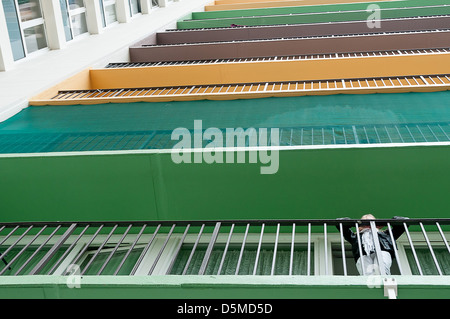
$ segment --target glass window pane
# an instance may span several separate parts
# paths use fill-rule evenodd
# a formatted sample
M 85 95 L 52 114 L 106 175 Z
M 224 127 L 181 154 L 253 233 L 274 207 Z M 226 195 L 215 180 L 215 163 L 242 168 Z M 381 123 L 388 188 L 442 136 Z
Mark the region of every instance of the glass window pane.
M 105 7 L 106 17 L 106 23 L 109 24 L 117 21 L 116 11 L 116 7 L 115 4 L 113 4 Z
M 62 16 L 64 28 L 65 33 L 66 41 L 68 41 L 72 40 L 72 35 L 70 27 L 69 16 L 68 7 L 67 9 L 67 4 L 66 0 L 60 0 L 60 4 L 62 13 Z
M 158 0 L 152 0 L 152 7 L 159 7 L 159 3 Z
M 130 4 L 132 15 L 136 14 L 140 12 L 141 12 L 140 3 L 140 1 L 138 0 L 131 0 L 130 3 Z
M 71 20 L 72 22 L 72 28 L 73 34 L 75 37 L 81 34 L 88 32 L 86 20 L 85 13 L 83 13 L 76 15 L 72 16 Z
M 24 36 L 28 53 L 31 53 L 43 48 L 47 47 L 47 43 L 45 33 L 44 26 L 42 25 L 36 25 L 38 26 L 31 27 L 24 30 Z
M 99 0 L 100 10 L 102 18 L 102 24 L 104 28 L 106 25 L 106 21 L 105 17 L 104 8 L 103 0 Z
M 83 7 L 84 7 L 84 1 L 82 0 L 68 0 L 69 5 L 69 9 L 72 10 L 77 9 Z
M 19 8 L 21 19 L 22 22 L 31 20 L 42 17 L 41 11 L 40 4 L 39 0 L 18 0 Z
M 9 264 L 8 269 L 2 274 L 6 276 L 11 276 L 16 274 L 20 270 L 19 275 L 27 275 L 37 264 L 45 255 L 49 250 L 52 246 L 45 246 L 37 252 L 38 246 L 31 246 L 26 249 L 22 251 L 23 247 L 17 247 L 10 250 L 4 260 L 0 264 L 0 270 L 3 270 L 6 265 L 4 264 Z M 46 274 L 62 255 L 65 249 L 60 249 L 49 261 L 41 271 L 40 274 Z M 0 251 L 4 251 L 8 248 L 2 247 Z
M 113 275 L 127 253 L 129 249 L 120 249 L 115 252 L 106 265 L 102 271 L 100 275 Z M 104 264 L 109 257 L 111 253 L 111 249 L 106 249 L 99 253 L 86 271 L 84 275 L 96 275 L 102 268 Z M 140 256 L 144 248 L 137 248 L 135 247 L 128 256 L 117 275 L 129 275 Z M 90 261 L 98 248 L 90 249 L 80 267 L 80 270 L 84 270 L 84 269 Z
M 274 270 L 274 275 L 288 275 L 289 271 L 291 251 L 290 245 L 280 245 L 277 250 L 276 262 Z M 274 249 L 272 244 L 261 248 L 258 260 L 258 264 L 256 272 L 257 275 L 271 275 Z M 307 275 L 307 250 L 306 246 L 296 245 L 294 252 L 292 275 Z M 239 269 L 239 275 L 249 275 L 253 274 L 254 267 L 257 253 L 257 246 L 249 245 L 244 251 Z M 230 247 L 226 254 L 221 271 L 221 275 L 233 275 L 235 274 L 241 248 L 240 246 Z M 220 266 L 224 249 L 224 245 L 216 245 L 211 254 L 209 262 L 205 271 L 205 275 L 216 275 Z M 181 248 L 170 274 L 181 275 L 183 271 L 191 253 L 192 245 L 186 245 Z M 200 268 L 206 251 L 206 246 L 198 246 L 192 258 L 186 273 L 188 275 L 198 274 Z M 313 264 L 310 272 L 313 274 Z M 313 255 L 313 248 L 310 253 Z M 311 261 L 313 263 L 313 257 Z
M 428 248 L 416 247 L 415 249 L 420 266 L 424 275 L 438 275 L 438 271 L 436 267 L 430 251 Z M 442 248 L 438 247 L 437 248 L 433 247 L 433 250 L 438 263 L 441 270 L 444 275 L 450 275 L 450 255 L 447 249 L 443 247 Z M 409 264 L 413 275 L 418 275 L 420 274 L 411 248 L 407 248 L 406 252 Z
M 344 263 L 342 256 L 342 249 L 340 244 L 332 244 L 332 251 L 333 273 L 335 275 L 344 275 L 344 267 L 343 263 Z M 345 260 L 347 275 L 352 276 L 358 276 L 360 275 L 356 266 L 356 263 L 351 249 L 351 245 L 346 242 L 344 246 L 345 248 Z M 390 271 L 392 275 L 400 275 L 400 271 L 396 259 L 393 259 Z
M 22 38 L 19 23 L 17 14 L 14 2 L 14 0 L 3 0 L 2 2 L 6 20 L 8 32 L 10 40 L 13 56 L 14 60 L 18 60 L 25 57 L 25 52 L 23 46 Z

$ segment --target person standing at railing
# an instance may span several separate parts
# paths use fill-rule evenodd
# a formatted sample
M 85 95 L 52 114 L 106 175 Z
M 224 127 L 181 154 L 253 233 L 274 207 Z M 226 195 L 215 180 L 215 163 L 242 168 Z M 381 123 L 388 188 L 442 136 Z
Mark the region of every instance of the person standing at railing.
M 355 260 L 358 271 L 360 275 L 373 275 L 378 274 L 378 261 L 375 246 L 375 242 L 373 238 L 373 233 L 370 225 L 362 225 L 358 227 L 358 232 L 359 233 L 355 233 L 351 230 L 351 225 L 343 223 L 342 228 L 344 239 L 351 243 L 353 256 Z M 390 276 L 390 270 L 392 263 L 392 261 L 395 257 L 395 242 L 392 242 L 389 230 L 381 231 L 382 226 L 376 226 L 381 252 L 381 256 L 385 274 Z M 394 225 L 391 230 L 394 241 L 402 235 L 405 230 L 403 226 L 399 225 Z M 366 214 L 361 217 L 361 220 L 375 220 L 376 218 L 371 214 Z M 359 247 L 358 234 L 360 236 L 362 256 L 361 256 Z M 394 216 L 393 219 L 409 219 L 406 217 Z M 338 220 L 347 220 L 351 218 L 346 217 L 344 218 L 338 218 Z M 337 227 L 340 230 L 339 224 Z

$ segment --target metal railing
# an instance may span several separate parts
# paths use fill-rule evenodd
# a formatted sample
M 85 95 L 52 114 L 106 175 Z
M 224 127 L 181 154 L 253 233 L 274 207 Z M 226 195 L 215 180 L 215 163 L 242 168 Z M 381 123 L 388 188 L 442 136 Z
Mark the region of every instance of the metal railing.
M 265 39 L 257 39 L 235 40 L 222 41 L 202 42 L 185 43 L 163 44 L 143 44 L 139 47 L 144 47 L 148 48 L 153 47 L 168 47 L 179 46 L 200 45 L 205 44 L 228 43 L 234 43 L 257 42 L 266 42 L 284 40 L 318 39 L 341 38 L 370 36 L 383 35 L 383 36 L 390 35 L 417 34 L 426 33 L 446 32 L 450 31 L 450 29 L 436 29 L 434 30 L 420 30 L 398 31 L 392 31 L 377 33 L 363 33 L 347 34 L 325 35 L 304 36 L 296 37 L 273 38 Z
M 198 28 L 194 28 L 188 29 L 190 28 L 176 29 L 167 29 L 163 32 L 186 32 L 204 30 L 220 30 L 233 28 L 230 26 L 226 26 L 228 27 L 212 27 Z M 403 20 L 411 20 L 419 18 L 424 18 L 422 17 L 402 17 L 400 18 L 390 18 L 382 19 L 381 21 Z M 264 28 L 268 26 L 285 26 L 286 24 L 275 24 L 271 25 L 259 25 L 245 26 L 245 28 Z M 430 17 L 446 17 L 449 15 L 434 15 L 432 16 L 427 16 Z M 358 21 L 354 21 L 357 22 L 366 22 L 366 20 L 360 20 Z
M 179 61 L 140 62 L 121 62 L 109 63 L 104 67 L 109 69 L 126 68 L 155 67 L 170 66 L 199 65 L 209 64 L 230 63 L 262 62 L 285 61 L 316 60 L 323 59 L 358 58 L 375 57 L 398 56 L 420 55 L 433 54 L 443 54 L 450 53 L 450 48 L 430 48 L 428 49 L 406 50 L 376 51 L 372 52 L 344 53 L 315 54 L 311 55 L 281 56 L 250 58 L 219 59 L 207 60 Z
M 184 27 L 181 30 L 180 28 L 176 29 L 168 29 L 164 31 L 166 32 L 184 32 L 200 30 L 212 30 L 229 29 L 233 27 L 229 26 L 225 26 L 221 27 L 217 26 L 212 26 L 214 27 L 194 27 L 190 28 Z M 445 14 L 440 14 L 442 15 L 424 16 L 413 16 L 409 17 L 391 18 L 383 19 L 380 21 L 399 20 L 408 20 L 426 17 L 445 17 L 449 15 Z M 283 24 L 260 24 L 248 26 L 244 26 L 247 28 L 249 27 L 252 28 L 261 28 L 273 26 L 284 26 L 287 24 L 285 23 Z M 366 22 L 363 20 L 355 20 L 355 22 L 361 21 Z M 290 23 L 293 24 L 299 24 L 297 23 Z
M 344 145 L 361 144 L 415 143 L 450 142 L 450 122 L 427 122 L 423 123 L 371 124 L 359 125 L 308 126 L 294 127 L 285 127 L 279 128 L 279 138 L 276 145 L 269 133 L 267 141 L 257 140 L 257 145 L 250 145 L 250 132 L 247 128 L 243 128 L 241 133 L 235 136 L 239 139 L 244 136 L 245 147 L 252 146 L 259 146 L 262 142 L 264 146 L 281 146 Z M 42 153 L 57 152 L 115 151 L 120 150 L 138 150 L 171 149 L 179 142 L 171 138 L 172 130 L 152 130 L 150 131 L 97 132 L 61 133 L 38 133 L 0 134 L 0 154 Z M 215 140 L 217 146 L 221 145 L 226 146 L 226 128 L 221 128 L 223 135 L 223 141 Z M 202 147 L 212 147 L 209 140 L 204 140 Z M 195 136 L 192 129 L 191 137 Z
M 132 88 L 85 90 L 62 90 L 44 103 L 51 105 L 84 103 L 121 102 L 147 101 L 148 102 L 187 100 L 199 100 L 217 97 L 226 97 L 230 99 L 281 96 L 286 96 L 292 94 L 334 94 L 342 92 L 350 93 L 371 93 L 375 92 L 383 93 L 427 90 L 447 90 L 450 86 L 450 75 L 445 73 L 440 75 L 427 75 L 369 78 L 322 80 L 306 81 L 272 82 L 208 85 L 198 85 L 163 87 Z M 35 103 L 40 101 L 35 99 Z
M 0 258 L 2 262 L 0 269 L 0 276 L 35 275 L 69 275 L 70 265 L 78 265 L 80 275 L 137 275 L 174 274 L 173 269 L 175 263 L 181 271 L 177 274 L 220 275 L 224 274 L 224 262 L 234 263 L 231 268 L 233 274 L 239 275 L 245 259 L 249 270 L 246 274 L 256 275 L 263 249 L 271 248 L 267 275 L 275 275 L 279 273 L 277 261 L 282 246 L 287 259 L 281 272 L 288 275 L 298 274 L 294 269 L 298 261 L 294 256 L 301 246 L 305 263 L 301 275 L 319 275 L 313 270 L 314 259 L 322 260 L 323 270 L 320 274 L 332 275 L 329 239 L 334 236 L 336 245 L 340 245 L 343 272 L 344 276 L 348 275 L 348 263 L 353 261 L 345 257 L 349 245 L 345 243 L 343 227 L 355 227 L 359 245 L 359 254 L 363 255 L 359 226 L 368 225 L 373 236 L 377 236 L 377 226 L 387 227 L 386 232 L 395 243 L 392 227 L 402 227 L 419 274 L 424 275 L 423 264 L 417 254 L 418 234 L 422 234 L 421 245 L 426 248 L 438 275 L 450 275 L 449 269 L 443 269 L 434 252 L 437 246 L 445 250 L 443 257 L 448 262 L 450 255 L 450 248 L 443 228 L 448 230 L 450 219 L 443 219 L 395 219 L 361 220 L 354 219 L 338 220 L 334 219 L 314 220 L 232 220 L 210 221 L 149 221 L 127 222 L 50 222 L 28 223 L 0 223 Z M 407 267 L 396 248 L 395 253 L 400 274 L 404 274 Z M 380 245 L 375 241 L 376 254 L 380 263 L 382 262 Z M 236 248 L 234 260 L 227 260 L 232 246 Z M 322 250 L 314 247 L 318 237 L 324 243 Z M 249 246 L 253 247 L 253 257 L 245 256 Z M 192 268 L 193 257 L 197 255 L 197 266 Z M 216 257 L 215 265 L 211 268 L 213 253 Z M 379 272 L 384 275 L 381 263 Z M 180 258 L 182 250 L 185 258 Z

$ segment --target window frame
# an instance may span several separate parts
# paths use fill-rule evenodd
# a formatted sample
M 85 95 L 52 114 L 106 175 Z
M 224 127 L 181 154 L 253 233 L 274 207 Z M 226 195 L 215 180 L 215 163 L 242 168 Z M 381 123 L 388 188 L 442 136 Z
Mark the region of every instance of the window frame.
M 399 257 L 403 272 L 403 275 L 419 276 L 421 275 L 414 275 L 411 268 L 410 263 L 409 263 L 406 250 L 411 247 L 409 240 L 406 234 L 403 234 L 397 241 Z M 430 244 L 432 248 L 446 248 L 444 241 L 439 232 L 435 231 L 431 232 L 427 230 L 427 236 L 429 240 Z M 414 249 L 418 248 L 422 248 L 429 249 L 426 239 L 424 237 L 422 232 L 410 232 L 411 239 L 413 243 Z M 448 241 L 449 233 L 444 232 L 445 235 Z M 424 274 L 423 276 L 429 276 Z
M 17 19 L 18 27 L 19 29 L 21 42 L 24 56 L 18 59 L 14 59 L 15 62 L 26 59 L 26 58 L 31 57 L 42 52 L 49 50 L 48 43 L 47 29 L 45 23 L 45 19 L 42 8 L 41 0 L 38 0 L 39 5 L 40 17 L 25 21 L 22 21 L 21 13 L 19 4 L 17 0 L 13 0 L 14 7 Z M 45 39 L 46 46 L 31 52 L 29 52 L 29 47 L 28 47 L 25 35 L 25 30 L 31 28 L 35 27 L 37 26 L 42 26 Z
M 141 5 L 140 0 L 137 0 L 138 11 L 135 13 L 133 13 L 133 9 L 132 2 L 134 0 L 128 0 L 130 17 L 132 18 L 142 14 L 142 9 Z
M 72 41 L 79 38 L 90 34 L 88 28 L 85 29 L 88 31 L 79 34 L 77 35 L 74 34 L 74 28 L 72 20 L 72 18 L 84 14 L 86 26 L 87 26 L 87 15 L 86 4 L 84 0 L 82 0 L 83 2 L 83 7 L 75 8 L 76 9 L 71 9 L 69 4 L 69 0 L 62 0 L 65 2 L 67 10 L 68 20 L 70 31 L 71 39 L 66 39 L 66 41 Z M 60 13 L 64 14 L 63 12 Z
M 318 253 L 321 244 L 320 235 L 312 233 L 311 236 L 311 245 L 313 248 L 311 252 L 311 261 L 314 267 L 311 271 L 311 276 L 318 275 L 320 270 L 320 256 Z M 165 266 L 161 265 L 161 269 L 158 274 L 166 274 L 170 265 L 177 256 L 175 254 L 181 240 L 182 234 L 171 235 L 176 242 L 172 243 L 172 254 L 166 257 Z M 271 233 L 264 233 L 261 243 L 262 246 L 274 246 L 275 244 L 276 233 L 269 232 Z M 250 245 L 258 245 L 260 238 L 260 232 L 253 233 L 248 233 L 245 243 L 245 246 Z M 287 245 L 291 246 L 292 240 L 292 233 L 279 233 L 278 245 Z M 302 245 L 307 245 L 308 241 L 308 233 L 295 233 L 294 247 L 299 244 Z M 241 246 L 244 238 L 245 234 L 241 232 L 234 233 L 229 242 L 229 245 L 237 245 Z M 193 233 L 191 234 L 187 234 L 183 242 L 183 245 L 191 245 L 195 244 L 199 233 Z M 228 239 L 229 233 L 219 233 L 214 244 L 220 244 L 225 245 Z M 208 245 L 211 239 L 212 233 L 203 233 L 197 245 Z
M 399 266 L 401 267 L 402 272 L 402 276 L 416 276 L 418 275 L 413 275 L 410 264 L 408 260 L 406 249 L 411 246 L 407 234 L 404 233 L 396 240 Z M 328 257 L 328 274 L 334 276 L 340 276 L 335 274 L 334 275 L 334 270 L 332 256 L 332 250 L 333 246 L 337 245 L 341 246 L 341 238 L 339 233 L 328 233 L 327 247 Z M 418 231 L 410 232 L 411 239 L 415 248 L 417 247 L 429 249 L 422 232 Z M 427 235 L 429 239 L 430 243 L 433 248 L 435 246 L 440 248 L 445 246 L 445 245 L 441 236 L 437 231 L 427 231 Z M 324 257 L 321 257 L 323 264 L 320 275 L 326 275 Z M 325 249 L 324 244 L 324 236 L 321 236 L 320 244 L 322 249 Z M 444 232 L 444 235 L 448 238 L 449 234 Z M 344 240 L 344 244 L 348 246 L 348 242 Z M 324 255 L 323 250 L 320 256 Z
M 116 0 L 99 0 L 101 8 L 100 7 L 101 12 L 102 24 L 104 28 L 107 28 L 111 26 L 119 23 L 117 19 L 117 13 Z M 109 22 L 108 22 L 106 18 L 107 16 L 107 12 L 106 8 L 111 6 L 114 6 L 115 14 L 115 21 Z

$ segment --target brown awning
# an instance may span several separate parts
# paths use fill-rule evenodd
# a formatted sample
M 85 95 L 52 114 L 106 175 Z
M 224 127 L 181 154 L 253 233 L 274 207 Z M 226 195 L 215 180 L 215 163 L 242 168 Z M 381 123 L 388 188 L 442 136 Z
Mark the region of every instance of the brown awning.
M 445 16 L 441 17 L 431 17 L 381 20 L 380 28 L 369 28 L 366 21 L 309 24 L 245 27 L 208 29 L 182 30 L 176 30 L 157 33 L 156 38 L 152 36 L 139 43 L 139 45 L 170 44 L 215 42 L 227 41 L 257 40 L 314 36 L 342 35 L 351 34 L 367 34 L 387 32 L 437 30 L 450 29 L 450 16 Z
M 337 53 L 370 52 L 396 50 L 406 50 L 436 48 L 450 48 L 450 31 L 422 32 L 343 36 L 266 40 L 190 44 L 185 44 L 161 46 L 143 46 L 130 48 L 130 62 L 184 61 L 216 59 L 247 58 L 254 57 L 283 56 L 317 54 Z

